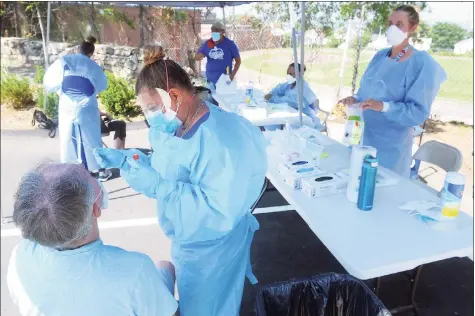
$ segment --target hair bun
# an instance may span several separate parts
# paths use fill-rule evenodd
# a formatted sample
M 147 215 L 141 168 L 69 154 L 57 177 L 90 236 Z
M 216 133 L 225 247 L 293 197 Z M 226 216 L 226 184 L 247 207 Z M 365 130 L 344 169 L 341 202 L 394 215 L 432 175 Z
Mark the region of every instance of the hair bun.
M 165 56 L 164 52 L 163 47 L 159 46 L 146 46 L 144 49 L 144 64 L 145 66 L 150 65 L 154 63 L 159 60 L 163 59 Z
M 92 37 L 91 35 L 87 37 L 85 41 L 86 42 L 87 42 L 94 45 L 97 41 L 97 40 L 93 35 Z

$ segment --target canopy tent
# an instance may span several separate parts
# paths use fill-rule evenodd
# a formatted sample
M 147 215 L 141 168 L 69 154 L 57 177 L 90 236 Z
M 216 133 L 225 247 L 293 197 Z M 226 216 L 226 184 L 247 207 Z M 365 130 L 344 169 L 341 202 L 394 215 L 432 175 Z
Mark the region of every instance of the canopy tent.
M 219 7 L 223 8 L 223 20 L 225 19 L 224 12 L 224 6 L 235 6 L 252 3 L 254 1 L 208 1 L 198 2 L 184 1 L 178 2 L 166 1 L 162 2 L 158 1 L 137 1 L 135 2 L 112 2 L 111 4 L 118 6 L 132 6 L 143 5 L 152 6 L 187 7 Z M 292 43 L 294 55 L 294 60 L 297 83 L 297 89 L 300 124 L 302 126 L 303 94 L 303 72 L 298 72 L 297 40 L 295 24 L 293 22 L 292 29 Z M 51 2 L 48 2 L 47 17 L 47 27 L 46 38 L 44 47 L 45 65 L 46 70 L 49 66 L 48 46 L 50 30 L 51 8 Z M 300 43 L 301 60 L 300 62 L 302 71 L 304 68 L 304 52 L 305 48 L 304 43 L 304 36 L 305 32 L 303 28 L 299 37 Z M 301 0 L 301 25 L 305 25 L 305 2 Z M 289 9 L 292 17 L 294 11 L 292 1 L 289 4 Z M 46 102 L 47 98 L 45 98 L 44 106 L 46 109 Z

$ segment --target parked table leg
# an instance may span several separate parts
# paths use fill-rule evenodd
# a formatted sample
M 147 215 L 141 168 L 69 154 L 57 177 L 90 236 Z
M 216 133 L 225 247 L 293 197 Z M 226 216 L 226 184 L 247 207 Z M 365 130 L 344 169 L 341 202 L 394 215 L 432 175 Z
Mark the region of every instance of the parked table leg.
M 415 296 L 418 282 L 419 282 L 421 272 L 422 268 L 422 265 L 415 269 L 416 270 L 415 274 L 413 274 L 410 280 L 411 286 L 411 305 L 403 306 L 390 310 L 390 313 L 393 315 L 405 312 L 412 311 L 413 311 L 414 315 L 418 316 L 417 308 L 415 300 Z

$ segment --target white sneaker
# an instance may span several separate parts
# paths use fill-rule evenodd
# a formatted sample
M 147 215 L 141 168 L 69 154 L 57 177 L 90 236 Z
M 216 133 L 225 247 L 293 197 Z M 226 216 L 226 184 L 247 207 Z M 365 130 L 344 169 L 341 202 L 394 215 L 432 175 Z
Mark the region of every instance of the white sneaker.
M 112 172 L 110 170 L 106 169 L 105 171 L 101 171 L 100 170 L 99 175 L 98 177 L 99 181 L 104 182 L 108 180 L 112 177 Z

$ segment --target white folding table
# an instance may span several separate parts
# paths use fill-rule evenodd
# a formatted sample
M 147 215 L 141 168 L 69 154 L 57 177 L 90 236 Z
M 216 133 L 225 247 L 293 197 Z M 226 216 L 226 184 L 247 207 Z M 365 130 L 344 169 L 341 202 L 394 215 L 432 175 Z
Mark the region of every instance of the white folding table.
M 413 297 L 421 265 L 450 258 L 471 256 L 473 252 L 473 218 L 462 211 L 452 222 L 450 230 L 435 230 L 415 217 L 411 217 L 397 207 L 409 201 L 425 200 L 438 201 L 437 196 L 406 179 L 392 173 L 400 179 L 396 186 L 376 188 L 374 207 L 371 211 L 360 211 L 355 204 L 349 202 L 344 193 L 318 198 L 310 198 L 299 190 L 294 190 L 284 182 L 277 169 L 277 154 L 275 145 L 268 145 L 268 168 L 267 177 L 278 191 L 297 212 L 348 273 L 362 280 L 377 279 L 379 287 L 379 277 L 418 268 L 413 286 Z M 350 150 L 332 139 L 333 144 L 325 150 L 331 154 L 322 161 L 321 167 L 326 170 L 345 168 L 349 166 Z M 399 312 L 409 309 L 415 309 L 415 304 L 412 300 L 413 305 L 404 307 L 392 312 Z M 277 132 L 265 132 L 266 138 L 271 140 Z
M 269 103 L 270 104 L 263 105 L 264 97 L 265 93 L 254 88 L 254 99 L 260 104 L 256 107 L 265 107 L 268 115 L 262 116 L 242 115 L 253 124 L 257 126 L 282 125 L 286 123 L 295 124 L 300 124 L 299 112 L 290 106 L 288 105 L 275 109 L 273 105 Z M 244 107 L 244 103 L 245 97 L 244 90 L 239 89 L 236 94 L 230 95 L 212 94 L 212 96 L 225 111 L 241 114 L 239 109 Z M 309 117 L 302 113 L 302 120 L 304 125 L 311 125 L 312 121 Z

